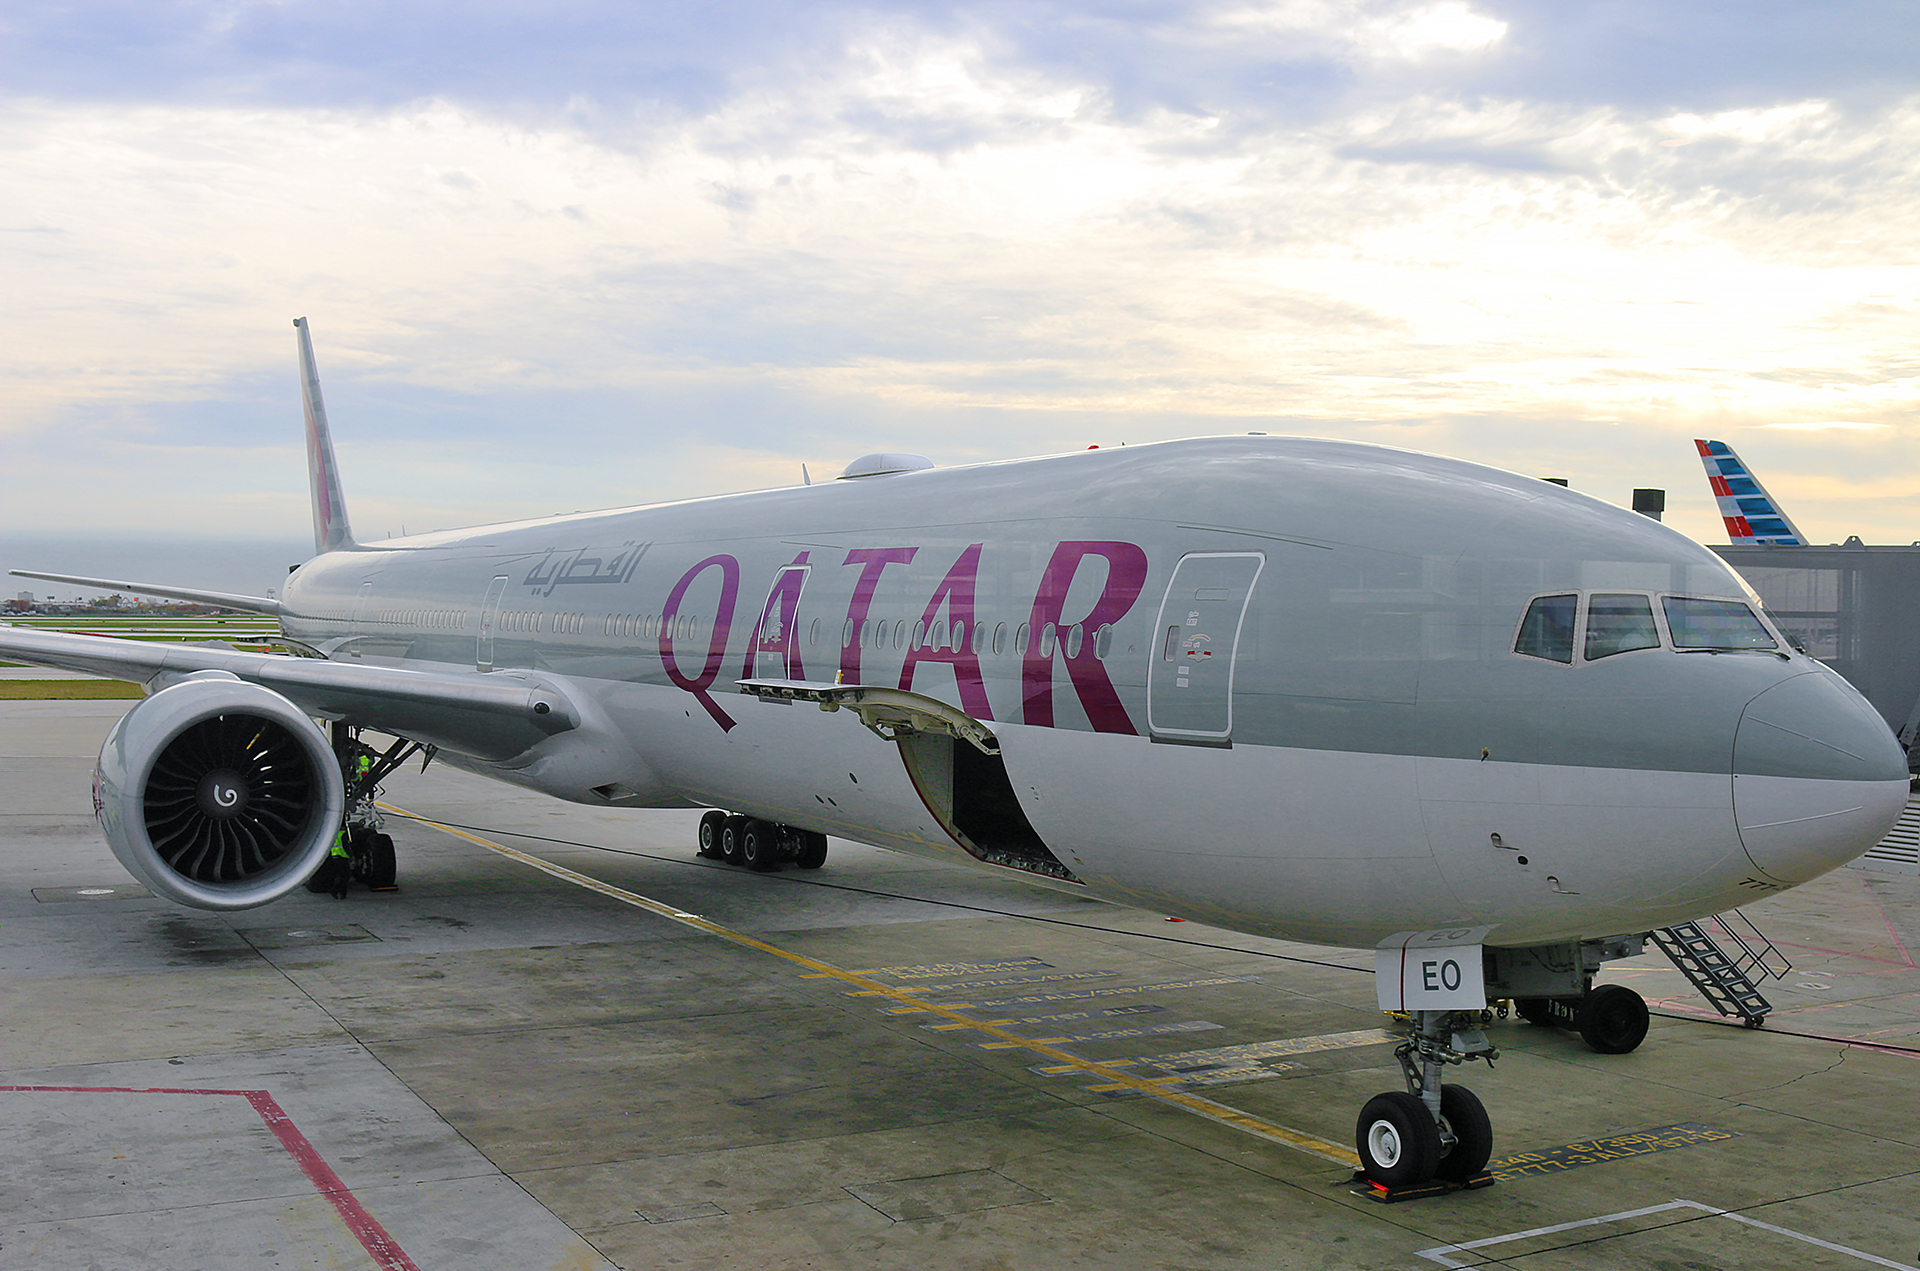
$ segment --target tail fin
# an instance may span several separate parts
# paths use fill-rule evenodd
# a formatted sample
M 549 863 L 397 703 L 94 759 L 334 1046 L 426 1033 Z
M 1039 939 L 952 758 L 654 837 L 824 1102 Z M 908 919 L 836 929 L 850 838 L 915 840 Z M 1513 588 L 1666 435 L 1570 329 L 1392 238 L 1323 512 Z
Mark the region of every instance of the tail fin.
M 1733 545 L 1806 546 L 1806 539 L 1727 444 L 1723 442 L 1696 439 L 1695 443 L 1726 526 Z
M 338 468 L 328 427 L 307 320 L 303 317 L 294 320 L 298 342 L 316 553 L 356 548 L 340 486 Z

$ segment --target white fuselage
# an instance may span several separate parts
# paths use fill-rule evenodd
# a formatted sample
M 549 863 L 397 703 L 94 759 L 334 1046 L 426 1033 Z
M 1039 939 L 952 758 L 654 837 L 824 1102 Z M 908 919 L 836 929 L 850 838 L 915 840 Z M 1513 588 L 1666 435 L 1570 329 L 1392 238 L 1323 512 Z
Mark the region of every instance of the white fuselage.
M 1724 909 L 1828 870 L 1873 845 L 1905 804 L 1905 759 L 1883 723 L 1844 683 L 1761 625 L 1743 648 L 1702 648 L 1684 606 L 1745 608 L 1743 584 L 1709 552 L 1652 522 L 1553 486 L 1458 462 L 1335 443 L 1245 437 L 896 475 L 431 536 L 318 556 L 288 581 L 286 630 L 337 660 L 538 679 L 563 686 L 582 723 L 508 757 L 437 735 L 449 761 L 568 799 L 618 806 L 711 805 L 906 852 L 1024 870 L 1040 881 L 1245 932 L 1364 947 L 1401 930 L 1492 926 L 1488 944 L 1521 945 L 1645 930 Z M 933 698 L 987 725 L 1000 747 L 992 761 L 880 740 L 847 712 L 741 694 L 738 682 L 758 679 L 880 685 Z M 1567 613 L 1566 659 L 1521 628 L 1543 595 Z M 1603 626 L 1644 609 L 1641 643 L 1622 651 Z M 1024 820 L 1011 855 L 990 840 Z

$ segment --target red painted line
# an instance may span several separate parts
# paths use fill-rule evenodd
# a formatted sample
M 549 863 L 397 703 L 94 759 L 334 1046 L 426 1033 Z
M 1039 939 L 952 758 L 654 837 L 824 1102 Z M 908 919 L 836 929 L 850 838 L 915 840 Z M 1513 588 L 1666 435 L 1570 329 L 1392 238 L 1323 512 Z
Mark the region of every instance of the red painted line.
M 1906 961 L 1905 966 L 1914 967 L 1915 963 L 1912 955 L 1898 935 L 1885 908 L 1872 893 L 1868 885 L 1871 880 L 1862 874 L 1860 881 L 1865 897 L 1881 918 L 1889 937 Z
M 335 1209 L 347 1227 L 381 1271 L 420 1271 L 375 1218 L 370 1214 L 266 1090 L 30 1086 L 0 1085 L 0 1092 L 211 1095 L 245 1098 L 306 1176 Z

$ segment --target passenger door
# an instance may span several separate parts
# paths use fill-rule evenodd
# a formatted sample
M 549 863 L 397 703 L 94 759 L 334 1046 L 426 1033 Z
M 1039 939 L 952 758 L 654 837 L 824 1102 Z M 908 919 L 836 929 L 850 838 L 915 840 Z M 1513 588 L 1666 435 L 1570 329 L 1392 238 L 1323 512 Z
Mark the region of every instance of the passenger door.
M 754 636 L 753 677 L 759 679 L 805 679 L 805 674 L 800 653 L 800 600 L 811 568 L 806 564 L 796 564 L 781 568 L 776 574 Z
M 494 647 L 494 635 L 501 599 L 510 577 L 501 574 L 492 579 L 481 607 L 476 645 L 476 671 L 487 672 L 493 669 Z
M 1256 580 L 1265 562 L 1259 552 L 1189 553 L 1178 563 L 1159 614 L 1148 677 L 1148 723 L 1154 738 L 1200 744 L 1231 744 L 1233 667 L 1243 619 Z

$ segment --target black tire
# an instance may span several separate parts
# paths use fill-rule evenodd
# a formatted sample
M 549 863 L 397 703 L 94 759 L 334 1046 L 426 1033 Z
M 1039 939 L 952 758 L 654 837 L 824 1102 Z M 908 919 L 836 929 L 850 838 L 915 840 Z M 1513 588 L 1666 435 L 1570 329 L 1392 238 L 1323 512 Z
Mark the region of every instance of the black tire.
M 329 855 L 306 882 L 305 886 L 307 891 L 317 894 L 328 894 L 335 891 L 339 879 L 350 871 L 349 863 L 345 858 Z
M 818 869 L 826 862 L 829 848 L 827 836 L 822 833 L 807 831 L 800 831 L 801 846 L 796 857 L 796 862 L 801 869 Z
M 738 864 L 741 860 L 741 842 L 748 817 L 729 815 L 723 820 L 721 835 L 721 856 L 727 863 Z
M 1364 1173 L 1370 1180 L 1388 1187 L 1408 1186 L 1432 1180 L 1441 1161 L 1441 1141 L 1438 1125 L 1420 1100 L 1405 1092 L 1389 1092 L 1375 1096 L 1364 1107 L 1356 1123 L 1356 1147 Z
M 1441 1094 L 1442 1120 L 1455 1137 L 1453 1147 L 1444 1149 L 1435 1177 L 1454 1182 L 1464 1182 L 1483 1174 L 1492 1154 L 1493 1134 L 1490 1118 L 1482 1102 L 1470 1089 L 1456 1085 L 1444 1085 Z
M 348 851 L 348 876 L 351 881 L 371 885 L 373 844 L 377 833 L 364 826 L 348 829 L 346 846 Z
M 1595 987 L 1586 994 L 1579 1008 L 1576 1025 L 1583 1039 L 1592 1050 L 1605 1054 L 1624 1054 L 1635 1050 L 1646 1037 L 1649 1026 L 1649 1010 L 1639 994 L 1621 985 L 1608 984 Z
M 367 883 L 372 891 L 388 891 L 397 890 L 397 854 L 392 838 L 381 832 L 370 837 Z
M 740 862 L 752 870 L 764 872 L 776 868 L 779 862 L 778 831 L 771 823 L 757 819 L 749 819 L 740 838 Z
M 709 810 L 700 820 L 697 835 L 697 856 L 710 859 L 719 859 L 722 855 L 722 837 L 724 824 L 727 818 L 724 812 L 717 810 Z

